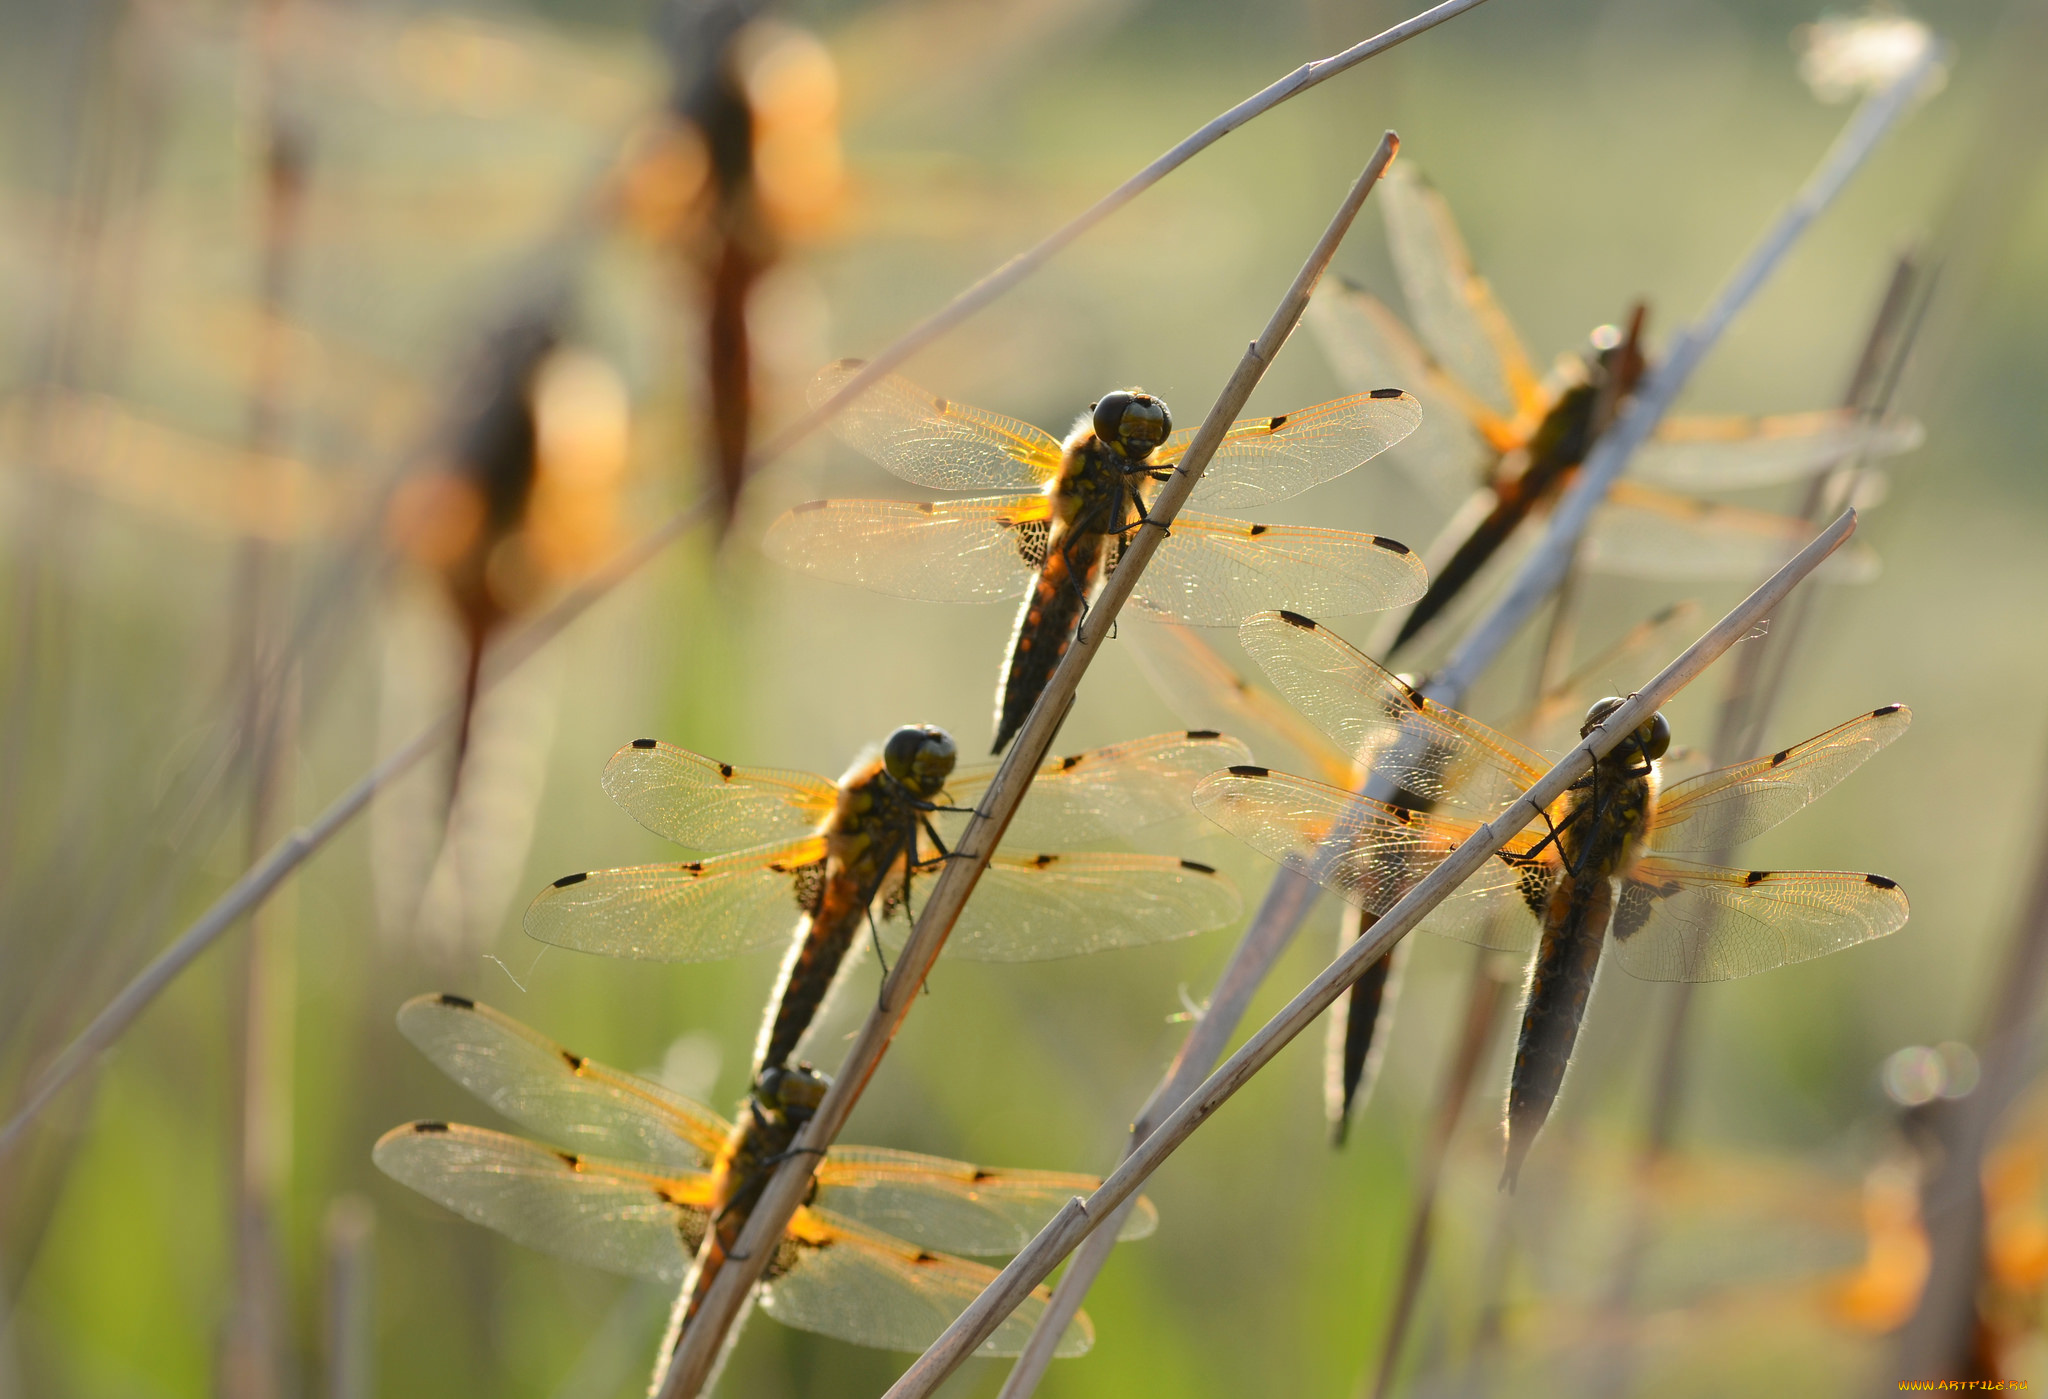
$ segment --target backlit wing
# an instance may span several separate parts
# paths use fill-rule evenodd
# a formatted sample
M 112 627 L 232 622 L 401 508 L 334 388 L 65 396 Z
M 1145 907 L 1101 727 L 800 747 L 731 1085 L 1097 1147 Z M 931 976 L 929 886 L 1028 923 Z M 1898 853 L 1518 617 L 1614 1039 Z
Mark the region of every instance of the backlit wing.
M 1661 795 L 1646 842 L 1648 849 L 1660 852 L 1714 852 L 1730 849 L 1775 826 L 1826 792 L 1908 729 L 1912 711 L 1896 703 L 1872 711 L 1813 738 L 1765 757 L 1706 773 L 1672 786 Z
M 1342 749 L 1414 797 L 1430 803 L 1444 802 L 1491 817 L 1507 807 L 1548 769 L 1542 757 L 1470 717 L 1426 699 L 1325 628 L 1297 614 L 1282 612 L 1254 615 L 1240 627 L 1240 642 L 1286 699 L 1328 735 Z
M 846 443 L 896 475 L 920 485 L 945 490 L 1034 488 L 1057 473 L 1063 454 L 1059 442 L 1038 427 L 937 396 L 898 376 L 888 375 L 871 387 L 831 420 L 834 432 Z M 809 397 L 814 407 L 832 396 L 863 367 L 863 361 L 847 359 L 828 365 L 812 382 Z
M 392 1129 L 373 1147 L 373 1160 L 385 1173 L 440 1204 L 523 1245 L 599 1269 L 674 1285 L 682 1281 L 705 1230 L 709 1189 L 704 1176 L 660 1176 L 623 1165 L 568 1155 L 505 1134 L 459 1125 L 423 1122 Z
M 1907 922 L 1908 899 L 1894 881 L 1878 875 L 1827 871 L 1775 872 L 1726 869 L 1652 857 L 1640 860 L 1625 878 L 1611 928 L 1621 966 L 1634 976 L 1651 981 L 1714 981 L 1731 979 L 1814 958 L 1895 932 Z
M 761 1294 L 761 1310 L 783 1324 L 862 1345 L 914 1353 L 926 1349 L 997 1275 L 991 1268 L 917 1248 L 816 1208 L 798 1210 L 785 1242 Z M 977 1353 L 988 1356 L 1019 1355 L 1051 1294 L 1040 1287 L 998 1327 Z M 1093 1341 L 1092 1325 L 1080 1313 L 1061 1338 L 1056 1354 L 1065 1357 L 1085 1353 Z
M 1102 1182 L 1082 1174 L 1019 1170 L 985 1170 L 966 1163 L 881 1148 L 834 1147 L 818 1166 L 816 1206 L 921 1247 L 966 1255 L 1010 1255 L 1020 1251 L 1071 1197 L 1090 1195 Z M 1157 1227 L 1156 1209 L 1141 1197 L 1118 1237 L 1124 1241 L 1145 1237 Z
M 1478 276 L 1446 200 L 1410 167 L 1395 166 L 1383 180 L 1378 192 L 1388 235 L 1390 250 L 1412 321 L 1440 363 L 1500 417 L 1537 419 L 1543 412 L 1542 392 L 1523 348 L 1486 282 Z
M 528 908 L 523 923 L 528 935 L 552 945 L 609 956 L 668 961 L 714 961 L 789 941 L 823 877 L 824 838 L 815 838 L 696 862 L 617 868 L 567 876 L 544 889 Z
M 1623 481 L 1617 482 L 1589 525 L 1583 557 L 1588 566 L 1598 571 L 1635 577 L 1677 580 L 1755 580 L 1775 571 L 1813 539 L 1815 528 L 1795 517 L 1676 494 Z M 1864 583 L 1876 577 L 1880 566 L 1876 553 L 1853 539 L 1824 561 L 1816 575 L 1835 583 Z
M 1281 501 L 1351 471 L 1411 434 L 1422 419 L 1422 411 L 1415 397 L 1394 388 L 1380 388 L 1291 413 L 1239 420 L 1231 426 L 1190 497 L 1209 508 L 1238 509 Z M 1190 428 L 1173 433 L 1150 459 L 1163 469 L 1178 463 L 1198 429 Z
M 646 828 L 688 849 L 723 852 L 790 840 L 815 830 L 834 808 L 837 793 L 833 783 L 813 774 L 787 770 L 736 767 L 654 739 L 641 739 L 617 751 L 608 763 L 601 782 L 607 794 Z
M 1631 460 L 1630 473 L 1645 481 L 1683 490 L 1725 490 L 1770 485 L 1797 480 L 1851 456 L 1885 457 L 1913 450 L 1922 442 L 1925 433 L 1918 421 L 1900 416 L 1870 420 L 1851 410 L 1837 410 L 1773 416 L 1698 416 L 1669 418 Z
M 1189 795 L 1195 783 L 1210 773 L 1249 760 L 1250 752 L 1238 740 L 1206 730 L 1155 736 L 1048 760 L 1040 769 L 1003 838 L 1006 842 L 1040 848 L 1117 838 L 1161 821 L 1194 814 Z M 940 801 L 947 805 L 970 807 L 978 805 L 998 767 L 992 762 L 956 769 Z M 951 823 L 957 828 L 965 819 L 955 816 Z
M 1030 856 L 997 855 L 990 863 L 946 945 L 947 954 L 974 961 L 1011 962 L 1047 960 L 1173 940 L 1228 925 L 1239 917 L 1243 905 L 1234 884 L 1208 866 L 1163 855 L 1065 853 Z M 884 923 L 884 942 L 900 942 L 907 931 L 900 915 Z
M 709 1109 L 652 1082 L 574 1054 L 500 1012 L 460 997 L 426 994 L 407 1001 L 397 1014 L 400 1031 L 440 1069 L 491 1107 L 552 1144 L 583 1154 L 647 1163 L 666 1168 L 693 1170 L 706 1166 L 723 1147 L 730 1125 Z
M 1383 914 L 1480 827 L 1478 823 L 1390 806 L 1305 778 L 1248 766 L 1210 777 L 1196 789 L 1195 802 L 1205 815 L 1261 853 L 1374 914 Z M 1534 946 L 1538 926 L 1532 902 L 1540 897 L 1555 866 L 1555 845 L 1530 855 L 1541 836 L 1525 831 L 1449 896 L 1420 925 L 1428 931 L 1484 947 L 1524 953 Z
M 1044 559 L 1050 504 L 1043 494 L 934 503 L 869 500 L 817 501 L 795 507 L 774 522 L 763 542 L 763 552 L 779 564 L 835 582 L 860 586 L 892 596 L 935 602 L 976 603 L 1015 599 L 1024 592 Z
M 1125 639 L 1156 692 L 1183 720 L 1202 729 L 1227 729 L 1243 735 L 1253 746 L 1253 753 L 1271 763 L 1277 758 L 1274 748 L 1302 755 L 1324 781 L 1340 785 L 1351 781 L 1352 761 L 1285 702 L 1237 673 L 1197 631 L 1177 624 L 1135 628 Z
M 1131 597 L 1134 604 L 1158 619 L 1195 625 L 1234 626 L 1253 613 L 1279 607 L 1334 617 L 1383 610 L 1412 603 L 1427 590 L 1427 574 L 1419 557 L 1400 542 L 1374 535 L 1309 527 L 1270 526 L 1185 512 L 1178 516 Z

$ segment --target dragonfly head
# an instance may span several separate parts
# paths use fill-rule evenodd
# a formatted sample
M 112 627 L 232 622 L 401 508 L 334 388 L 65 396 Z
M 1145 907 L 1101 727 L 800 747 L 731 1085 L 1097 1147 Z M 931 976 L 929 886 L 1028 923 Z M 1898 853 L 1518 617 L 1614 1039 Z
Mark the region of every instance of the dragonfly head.
M 772 1066 L 763 1071 L 756 1085 L 755 1098 L 765 1108 L 781 1114 L 792 1123 L 799 1124 L 808 1120 L 820 1105 L 830 1085 L 830 1080 L 804 1062 L 796 1067 Z
M 957 760 L 957 747 L 951 736 L 941 729 L 930 725 L 911 725 L 900 728 L 890 735 L 884 747 L 883 762 L 885 771 L 917 797 L 927 799 L 934 797 L 941 791 Z
M 1091 407 L 1091 423 L 1097 438 L 1128 459 L 1141 462 L 1163 442 L 1171 430 L 1171 416 L 1166 404 L 1156 396 L 1134 391 L 1117 391 L 1105 396 Z
M 1613 751 L 1616 755 L 1632 747 L 1644 761 L 1657 761 L 1669 751 L 1671 740 L 1671 731 L 1668 719 L 1659 711 Z M 1582 738 L 1588 736 L 1603 721 L 1626 702 L 1623 697 L 1609 697 L 1596 702 L 1589 710 L 1580 732 Z

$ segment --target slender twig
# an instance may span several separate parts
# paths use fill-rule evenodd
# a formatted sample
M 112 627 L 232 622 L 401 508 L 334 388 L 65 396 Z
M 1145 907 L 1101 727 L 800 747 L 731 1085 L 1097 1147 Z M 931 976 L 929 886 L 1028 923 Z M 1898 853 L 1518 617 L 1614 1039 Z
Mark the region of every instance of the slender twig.
M 1371 189 L 1398 149 L 1398 137 L 1387 131 L 1260 335 L 1249 347 L 1156 499 L 1134 541 L 1124 552 L 1029 716 L 937 880 L 913 932 L 816 1115 L 799 1134 L 787 1161 L 772 1176 L 728 1260 L 705 1291 L 659 1390 L 660 1399 L 692 1399 L 700 1390 L 730 1327 L 810 1185 L 817 1154 L 834 1140 L 910 1006 L 1029 785 L 1093 658 L 1231 424 L 1299 321 L 1310 295 Z
M 886 1399 L 918 1399 L 933 1392 L 1082 1240 L 1131 1199 L 1162 1163 L 1369 967 L 1593 766 L 1744 635 L 1853 532 L 1857 521 L 1851 509 L 1599 725 L 1501 815 L 1463 842 L 1184 1100 L 1089 1198 L 1071 1200 L 887 1392 Z
M 385 782 L 411 766 L 441 740 L 438 722 L 392 755 L 411 755 L 394 771 L 373 770 L 314 823 L 245 872 L 179 939 L 122 991 L 50 1065 L 0 1132 L 0 1157 L 4 1157 L 23 1129 L 73 1077 L 119 1036 L 156 994 L 236 921 L 262 903 L 279 883 L 359 813 Z M 1334 76 L 1486 1 L 1448 0 L 1340 53 L 1305 65 L 1204 125 L 1077 217 L 966 290 L 868 361 L 871 372 L 880 376 L 1012 288 L 1059 251 L 1187 161 L 1244 124 Z M 859 374 L 836 395 L 763 444 L 750 458 L 750 473 L 778 458 L 837 413 L 870 378 Z M 673 516 L 625 554 L 631 566 L 608 571 L 602 591 L 616 585 L 696 523 L 703 507 L 696 504 Z M 579 590 L 580 605 L 565 603 L 536 620 L 527 630 L 543 640 L 560 632 L 596 599 Z

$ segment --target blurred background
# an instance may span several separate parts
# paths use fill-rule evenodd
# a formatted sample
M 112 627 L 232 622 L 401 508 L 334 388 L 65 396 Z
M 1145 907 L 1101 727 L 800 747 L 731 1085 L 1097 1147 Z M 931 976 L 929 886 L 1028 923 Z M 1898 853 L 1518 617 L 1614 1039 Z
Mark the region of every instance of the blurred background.
M 741 485 L 745 449 L 794 417 L 817 366 L 885 343 L 1244 94 L 1404 17 L 1388 0 L 1260 5 L 887 0 L 789 5 L 743 26 L 712 6 L 83 0 L 0 11 L 0 1099 L 8 1104 L 95 1009 L 260 852 L 475 686 L 476 658 L 677 509 L 704 502 L 690 530 L 497 689 L 443 745 L 169 992 L 0 1166 L 0 1396 L 640 1394 L 668 1296 L 523 1250 L 413 1196 L 370 1165 L 376 1135 L 412 1117 L 496 1123 L 396 1034 L 397 1005 L 426 989 L 474 995 L 576 1049 L 731 1109 L 776 957 L 674 967 L 541 952 L 517 916 L 544 883 L 569 871 L 670 857 L 597 787 L 607 756 L 643 734 L 738 763 L 837 773 L 899 723 L 937 722 L 980 753 L 1012 609 L 905 603 L 780 572 L 755 547 L 773 515 L 805 498 L 914 493 L 821 433 Z M 1910 1163 L 1899 1112 L 1969 1087 L 1967 1050 L 1896 1051 L 1978 1039 L 2040 857 L 2048 734 L 2048 486 L 2041 470 L 2048 276 L 2039 0 L 1956 0 L 1921 14 L 1954 46 L 1949 83 L 1892 138 L 1733 328 L 1680 407 L 1770 413 L 1838 403 L 1898 255 L 1919 247 L 1943 280 L 1897 400 L 1927 428 L 1860 532 L 1885 565 L 1872 583 L 1822 590 L 1763 742 L 1768 751 L 1895 699 L 1915 708 L 1908 738 L 1744 857 L 1753 864 L 1883 871 L 1911 893 L 1913 920 L 1894 938 L 1696 996 L 1672 1154 L 1651 1178 L 1636 1172 L 1669 988 L 1603 977 L 1565 1096 L 1504 1216 L 1494 1187 L 1509 1035 L 1497 1032 L 1456 1138 L 1400 1390 L 1417 1393 L 1856 1394 L 1878 1380 L 1913 1292 Z M 1818 16 L 1755 0 L 1496 0 L 1234 133 L 904 369 L 935 392 L 1060 431 L 1106 388 L 1142 384 L 1195 424 L 1386 126 L 1443 193 L 1540 366 L 1646 299 L 1653 350 L 1702 305 L 1843 123 L 1798 77 L 1792 27 Z M 1462 1010 L 1469 952 L 1419 936 L 1381 1087 L 1340 1151 L 1325 1142 L 1319 1036 L 1298 1041 L 1159 1174 L 1157 1237 L 1119 1250 L 1089 1301 L 1098 1344 L 1047 1377 L 1045 1394 L 1352 1394 L 1379 1354 L 1427 1121 Z M 990 1164 L 1105 1172 L 1236 936 L 1222 933 L 1161 947 L 1026 968 L 942 963 L 846 1136 Z M 754 1319 L 722 1380 L 729 1394 L 878 1394 L 906 1361 Z M 2041 1111 L 2025 1105 L 2000 1129 L 2012 1266 L 2007 1369 L 2040 1370 Z M 1430 540 L 1445 506 L 1383 459 L 1261 517 Z M 1121 643 L 1101 655 L 1058 742 L 1062 752 L 1181 726 Z M 1668 602 L 1698 598 L 1701 626 L 1746 589 L 1588 577 L 1580 598 L 1581 658 Z M 1260 386 L 1252 411 L 1281 413 L 1349 391 L 1306 332 Z M 1145 843 L 1226 869 L 1254 905 L 1272 867 L 1194 816 Z M 1252 1010 L 1262 1020 L 1330 957 L 1338 918 L 1326 900 Z M 1466 708 L 1504 723 L 1526 702 L 1538 637 L 1509 652 Z M 1382 227 L 1369 204 L 1336 268 L 1399 306 Z M 1681 745 L 1710 742 L 1725 664 L 1669 709 Z M 1612 662 L 1592 693 L 1627 692 L 1691 636 Z M 1638 1278 L 1619 1307 L 1612 1283 L 1639 1207 L 1651 1221 Z M 946 1392 L 993 1395 L 1005 1367 L 973 1361 Z M 1793 486 L 1740 501 L 1796 510 Z

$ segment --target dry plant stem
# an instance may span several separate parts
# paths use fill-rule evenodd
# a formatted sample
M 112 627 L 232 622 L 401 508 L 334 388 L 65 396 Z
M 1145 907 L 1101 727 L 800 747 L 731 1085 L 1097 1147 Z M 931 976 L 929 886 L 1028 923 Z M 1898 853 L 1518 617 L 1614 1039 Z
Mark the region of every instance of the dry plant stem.
M 1072 1200 L 888 1391 L 885 1399 L 918 1399 L 932 1392 L 1078 1243 L 1136 1194 L 1156 1169 L 1233 1095 L 1332 1004 L 1352 982 L 1557 799 L 1594 764 L 1743 636 L 1853 533 L 1857 519 L 1851 509 L 1626 702 L 1532 786 L 1503 814 L 1476 832 L 1408 892 L 1172 1112 L 1089 1198 Z
M 1148 520 L 1124 552 L 1028 717 L 928 897 L 926 906 L 817 1113 L 796 1138 L 790 1157 L 767 1184 L 728 1260 L 703 1295 L 658 1391 L 659 1399 L 691 1399 L 700 1391 L 729 1328 L 810 1185 L 817 1154 L 835 1139 L 911 1004 L 1043 759 L 1083 676 L 1225 434 L 1296 325 L 1314 288 L 1371 189 L 1399 149 L 1398 137 L 1387 131 L 1257 340 L 1252 342 L 1148 512 Z
M 1303 66 L 1202 127 L 1072 221 L 999 268 L 873 357 L 870 364 L 876 376 L 907 359 L 1025 278 L 1056 253 L 1179 166 L 1245 123 L 1336 75 L 1478 5 L 1485 0 L 1449 0 L 1340 53 Z M 437 730 L 429 730 L 398 751 L 411 756 L 394 772 L 375 769 L 304 833 L 313 843 L 300 850 L 289 840 L 248 871 L 169 948 L 94 1019 L 85 1032 L 59 1055 L 0 1132 L 0 1159 L 13 1146 L 23 1128 L 85 1064 L 121 1034 L 158 991 L 229 925 L 261 903 L 280 880 L 350 820 L 389 778 L 411 766 L 439 741 Z M 702 506 L 694 505 L 670 518 L 621 557 L 631 562 L 578 591 L 520 634 L 542 643 L 565 628 L 593 602 L 698 522 Z M 835 396 L 771 439 L 752 455 L 748 471 L 757 471 L 830 419 L 868 379 L 860 375 Z M 367 783 L 367 789 L 346 813 L 339 810 Z M 279 859 L 287 862 L 281 871 L 271 867 Z

